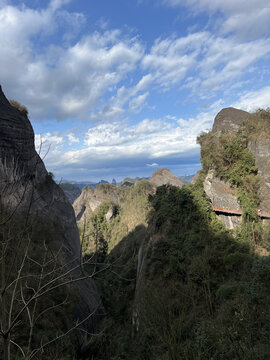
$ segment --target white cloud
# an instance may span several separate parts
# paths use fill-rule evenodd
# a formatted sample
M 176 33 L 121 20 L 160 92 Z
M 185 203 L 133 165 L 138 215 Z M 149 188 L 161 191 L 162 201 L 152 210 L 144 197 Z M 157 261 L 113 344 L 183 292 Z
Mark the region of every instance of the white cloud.
M 253 112 L 257 110 L 259 108 L 263 108 L 265 109 L 270 107 L 270 86 L 268 86 L 256 91 L 251 91 L 247 92 L 243 95 L 240 97 L 239 101 L 235 102 L 232 106 L 249 112 Z
M 54 44 L 43 46 L 42 38 L 48 38 L 50 34 L 58 32 L 59 19 L 68 22 L 70 26 L 77 27 L 81 20 L 82 14 L 74 13 L 68 13 L 60 8 L 68 1 L 55 0 L 45 9 L 35 10 L 25 7 L 4 6 L 0 10 L 0 76 L 2 84 L 7 94 L 12 92 L 12 97 L 17 99 L 29 107 L 31 117 L 38 118 L 55 117 L 59 119 L 64 119 L 68 117 L 87 117 L 97 104 L 101 97 L 112 87 L 116 85 L 125 77 L 127 73 L 133 70 L 143 54 L 143 46 L 135 39 L 122 39 L 121 33 L 117 30 L 100 33 L 96 32 L 88 35 L 80 39 L 72 45 L 64 44 L 60 46 Z M 34 39 L 38 36 L 42 43 L 37 45 Z M 64 31 L 63 39 L 67 38 L 68 33 Z
M 149 95 L 149 92 L 147 92 L 145 93 L 133 98 L 129 103 L 129 110 L 133 113 L 138 113 L 142 110 L 146 103 L 146 99 Z
M 160 165 L 157 163 L 153 163 L 151 164 L 146 164 L 147 167 L 156 167 Z
M 71 133 L 67 134 L 67 135 L 69 143 L 79 143 L 79 141 L 80 141 L 78 137 L 75 137 L 73 133 Z
M 165 87 L 171 87 L 171 85 L 179 83 L 186 75 L 189 70 L 193 69 L 197 62 L 196 58 L 199 54 L 202 46 L 209 36 L 209 33 L 201 32 L 178 38 L 168 38 L 163 40 L 157 39 L 150 51 L 150 53 L 145 56 L 142 62 L 143 69 L 152 70 L 155 81 Z
M 101 124 L 89 129 L 85 136 L 84 145 L 80 149 L 65 151 L 58 147 L 53 148 L 47 156 L 46 162 L 53 171 L 65 164 L 65 168 L 74 169 L 97 169 L 102 169 L 111 168 L 115 166 L 130 168 L 131 163 L 133 168 L 136 163 L 140 162 L 142 166 L 152 167 L 159 166 L 161 160 L 168 159 L 186 158 L 188 156 L 199 152 L 199 147 L 196 143 L 196 138 L 201 131 L 210 129 L 212 125 L 214 117 L 220 109 L 220 101 L 217 101 L 210 110 L 209 112 L 202 112 L 195 117 L 184 120 L 171 116 L 166 116 L 171 120 L 169 125 L 165 120 L 160 119 L 156 120 L 145 119 L 137 124 L 132 126 L 127 123 L 122 123 L 118 122 Z
M 270 33 L 270 24 L 269 20 L 270 16 L 270 9 L 269 0 L 228 0 L 224 1 L 220 0 L 163 0 L 163 3 L 173 7 L 182 6 L 189 7 L 195 15 L 201 12 L 207 12 L 210 16 L 214 14 L 216 15 L 211 17 L 212 22 L 216 22 L 216 30 L 218 30 L 224 34 L 234 33 L 239 37 L 243 39 L 253 39 Z M 222 18 L 218 15 L 222 14 Z
M 152 72 L 152 80 L 169 90 L 172 86 L 177 85 L 193 90 L 198 95 L 208 96 L 213 94 L 222 88 L 227 88 L 235 85 L 235 80 L 239 81 L 240 77 L 246 74 L 247 70 L 251 68 L 256 62 L 270 55 L 270 39 L 262 39 L 251 41 L 243 42 L 231 37 L 218 37 L 214 36 L 209 32 L 204 31 L 191 34 L 184 37 L 176 38 L 169 38 L 162 40 L 157 40 L 149 53 L 142 59 L 142 68 Z

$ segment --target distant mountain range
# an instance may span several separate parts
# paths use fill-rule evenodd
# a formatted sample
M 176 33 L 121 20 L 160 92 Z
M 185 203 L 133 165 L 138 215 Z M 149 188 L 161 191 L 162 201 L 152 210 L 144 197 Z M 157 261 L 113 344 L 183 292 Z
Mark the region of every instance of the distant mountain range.
M 117 186 L 132 186 L 137 182 L 143 179 L 151 179 L 148 177 L 140 177 L 132 178 L 126 177 L 125 179 L 120 182 L 115 182 L 117 181 L 113 178 L 111 183 L 105 180 L 101 180 L 98 182 L 88 181 L 84 181 L 64 180 L 66 179 L 61 180 L 59 186 L 66 190 L 68 186 L 65 185 L 73 185 L 81 190 L 86 186 L 91 186 L 94 190 L 98 185 L 103 184 L 111 184 Z M 189 184 L 194 176 L 195 175 L 184 175 L 182 176 L 178 176 L 179 179 L 185 184 Z

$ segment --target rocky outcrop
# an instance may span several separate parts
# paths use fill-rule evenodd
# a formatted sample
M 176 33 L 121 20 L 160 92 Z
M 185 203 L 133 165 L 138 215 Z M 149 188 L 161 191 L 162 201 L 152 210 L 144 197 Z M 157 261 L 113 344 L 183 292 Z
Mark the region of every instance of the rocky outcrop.
M 72 273 L 73 279 L 84 276 L 83 270 L 79 267 L 81 250 L 79 236 L 73 209 L 62 190 L 53 180 L 46 170 L 43 162 L 35 150 L 34 143 L 34 133 L 26 112 L 21 112 L 10 104 L 0 88 L 0 184 L 1 206 L 14 217 L 34 218 L 42 224 L 42 234 L 46 238 L 46 242 L 60 251 L 62 260 L 67 264 L 78 265 L 77 270 Z M 92 331 L 96 328 L 99 314 L 103 312 L 100 300 L 94 281 L 90 279 L 86 279 L 75 282 L 79 293 L 76 311 L 76 317 L 78 321 L 89 318 L 83 325 L 87 330 Z M 89 317 L 91 313 L 95 315 Z
M 227 183 L 221 180 L 214 176 L 214 171 L 209 171 L 203 183 L 205 192 L 211 203 L 214 206 L 222 208 L 224 206 L 232 209 L 239 210 L 240 209 L 240 205 L 236 195 L 236 190 Z M 232 229 L 241 224 L 241 216 L 231 216 L 219 214 L 218 217 L 224 224 L 227 228 Z
M 270 139 L 264 134 L 261 135 L 257 140 L 249 140 L 248 144 L 248 148 L 255 158 L 255 164 L 258 168 L 258 174 L 261 180 L 260 183 L 259 193 L 261 200 L 260 207 L 265 211 L 270 212 Z M 204 182 L 204 187 L 205 191 L 214 206 L 218 206 L 225 205 L 225 203 L 232 208 L 239 209 L 239 204 L 236 198 L 234 189 L 220 180 L 213 176 L 213 172 L 209 172 Z M 213 133 L 218 135 L 222 130 L 233 132 L 237 131 L 245 120 L 251 115 L 247 112 L 233 108 L 225 108 L 220 111 L 215 118 L 212 130 Z M 221 215 L 219 216 L 228 229 L 239 225 L 240 219 L 235 216 L 231 218 L 229 216 Z
M 101 184 L 95 189 L 89 187 L 85 187 L 82 192 L 79 198 L 77 198 L 73 205 L 74 210 L 75 212 L 76 220 L 81 222 L 87 219 L 97 208 L 100 205 L 105 201 L 110 201 L 116 204 L 118 203 L 119 196 L 121 190 L 113 185 L 109 184 Z
M 259 193 L 261 200 L 261 208 L 270 213 L 270 139 L 263 138 L 258 140 L 250 140 L 248 144 L 248 148 L 253 155 L 255 159 L 255 164 L 258 168 L 258 173 L 261 179 Z
M 213 133 L 219 133 L 222 131 L 237 131 L 240 127 L 243 122 L 244 121 L 248 118 L 249 114 L 248 112 L 230 107 L 229 108 L 225 108 L 220 111 L 216 116 L 214 122 L 212 130 Z
M 152 176 L 149 181 L 151 185 L 157 188 L 158 187 L 164 185 L 170 185 L 174 186 L 182 188 L 181 187 L 184 185 L 183 182 L 174 175 L 172 174 L 170 170 L 166 169 L 157 169 L 152 175 Z

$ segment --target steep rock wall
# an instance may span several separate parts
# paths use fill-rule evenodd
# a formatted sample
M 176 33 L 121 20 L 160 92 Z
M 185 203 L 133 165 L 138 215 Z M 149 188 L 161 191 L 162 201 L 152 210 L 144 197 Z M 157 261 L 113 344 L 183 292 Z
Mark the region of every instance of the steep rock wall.
M 250 140 L 248 143 L 248 148 L 255 158 L 255 164 L 258 168 L 258 175 L 260 176 L 259 193 L 261 200 L 260 207 L 266 211 L 270 211 L 270 139 L 264 137 L 264 133 L 258 140 Z M 213 173 L 209 172 L 204 183 L 204 188 L 213 205 L 217 206 L 224 205 L 224 201 L 233 208 L 238 209 L 240 204 L 236 208 L 237 200 L 234 194 L 234 200 L 231 195 L 234 190 L 227 184 L 226 186 L 221 180 L 214 178 Z M 218 136 L 222 130 L 234 132 L 238 130 L 243 122 L 248 119 L 250 114 L 248 112 L 232 108 L 225 108 L 220 111 L 215 118 L 212 130 L 212 132 Z M 232 229 L 240 223 L 239 217 L 233 216 L 230 220 L 230 216 L 220 215 L 220 219 L 224 222 L 225 226 Z
M 101 184 L 95 189 L 89 187 L 85 187 L 82 192 L 80 196 L 77 198 L 73 204 L 73 207 L 75 212 L 76 220 L 82 222 L 88 219 L 89 217 L 98 207 L 103 202 L 107 200 L 117 204 L 121 190 L 113 185 L 107 184 Z
M 270 139 L 261 139 L 259 140 L 253 140 L 249 141 L 248 148 L 254 156 L 255 160 L 255 164 L 258 168 L 258 173 L 261 179 L 260 186 L 259 194 L 261 199 L 261 208 L 270 213 Z
M 46 170 L 43 162 L 35 150 L 34 143 L 34 133 L 30 122 L 27 116 L 12 106 L 6 98 L 0 86 L 0 183 L 1 205 L 15 217 L 28 215 L 42 222 L 48 243 L 53 244 L 54 248 L 59 249 L 66 264 L 72 264 L 73 267 L 80 264 L 80 241 L 73 209 L 60 188 L 52 179 Z M 94 314 L 83 325 L 88 331 L 93 331 L 97 326 L 99 316 L 103 311 L 99 296 L 94 281 L 90 279 L 86 279 L 75 282 L 80 296 L 77 304 L 75 317 L 80 321 L 86 318 L 90 313 Z M 83 269 L 79 268 L 73 272 L 73 278 L 84 276 Z
M 235 190 L 227 183 L 215 177 L 213 171 L 209 171 L 203 183 L 205 192 L 211 202 L 213 206 L 221 207 L 225 206 L 226 207 L 231 207 L 232 209 L 239 210 L 240 206 L 239 202 L 237 199 Z M 219 214 L 218 217 L 224 224 L 227 228 L 232 229 L 241 224 L 241 216 L 232 216 Z

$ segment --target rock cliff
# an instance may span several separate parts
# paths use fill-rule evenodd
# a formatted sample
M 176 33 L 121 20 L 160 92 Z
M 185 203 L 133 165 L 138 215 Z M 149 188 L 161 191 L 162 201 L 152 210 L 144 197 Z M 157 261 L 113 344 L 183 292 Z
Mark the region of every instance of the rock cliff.
M 220 111 L 216 116 L 214 122 L 212 130 L 213 133 L 219 133 L 222 131 L 237 131 L 240 127 L 243 122 L 244 121 L 248 118 L 249 114 L 248 112 L 230 107 L 229 108 L 225 108 Z
M 237 198 L 236 194 L 236 190 L 227 183 L 215 177 L 213 171 L 209 171 L 203 183 L 205 192 L 208 197 L 213 205 L 219 207 L 226 206 L 236 210 L 240 209 L 240 204 Z M 241 224 L 241 216 L 231 216 L 219 214 L 218 217 L 224 224 L 227 228 L 232 229 Z
M 267 134 L 262 131 L 256 139 L 249 137 L 247 147 L 248 149 L 254 157 L 260 179 L 259 185 L 260 207 L 264 210 L 268 212 L 270 211 L 270 141 L 269 134 Z M 215 177 L 213 171 L 209 171 L 204 182 L 204 188 L 207 195 L 211 202 L 215 206 L 229 206 L 234 209 L 239 209 L 240 207 L 239 203 L 237 200 L 235 188 Z M 246 120 L 257 121 L 248 112 L 232 108 L 225 108 L 220 111 L 215 118 L 212 130 L 213 135 L 219 136 L 222 131 L 237 132 Z M 239 217 L 234 217 L 219 215 L 220 219 L 224 222 L 225 226 L 229 228 L 233 228 L 240 224 L 241 220 Z
M 67 264 L 80 265 L 80 241 L 73 209 L 60 187 L 56 184 L 46 170 L 43 162 L 35 150 L 34 143 L 34 133 L 30 122 L 26 114 L 11 106 L 0 86 L 0 185 L 1 205 L 7 211 L 12 213 L 14 218 L 19 217 L 35 217 L 42 225 L 44 234 L 48 243 L 61 252 L 63 261 Z M 102 308 L 97 290 L 94 281 L 90 279 L 86 279 L 76 282 L 79 295 L 75 316 L 79 322 L 86 318 L 90 313 L 97 314 L 92 316 L 83 324 L 88 331 L 93 331 L 97 325 L 98 314 L 102 314 Z M 77 269 L 73 274 L 73 279 L 84 275 L 83 269 Z
M 107 200 L 117 204 L 121 190 L 113 185 L 109 184 L 101 184 L 95 189 L 88 187 L 83 188 L 81 195 L 77 198 L 73 204 L 73 207 L 75 212 L 76 220 L 81 222 L 87 219 L 96 208 L 103 202 Z
M 261 179 L 260 186 L 259 194 L 261 199 L 261 207 L 266 211 L 270 212 L 270 139 L 266 138 L 262 138 L 258 140 L 250 140 L 248 144 L 248 148 L 253 155 L 255 159 L 255 163 L 258 168 L 258 173 Z
M 80 195 L 73 204 L 73 207 L 75 212 L 76 220 L 82 222 L 89 218 L 89 217 L 97 208 L 100 205 L 105 201 L 109 201 L 115 204 L 118 204 L 120 195 L 124 193 L 128 188 L 135 185 L 139 183 L 139 180 L 131 183 L 129 183 L 125 180 L 120 188 L 110 184 L 101 184 L 95 189 L 89 187 L 85 187 Z M 153 191 L 159 186 L 164 185 L 171 185 L 179 187 L 183 187 L 183 183 L 167 169 L 159 169 L 153 173 L 151 178 L 148 180 L 150 184 Z

